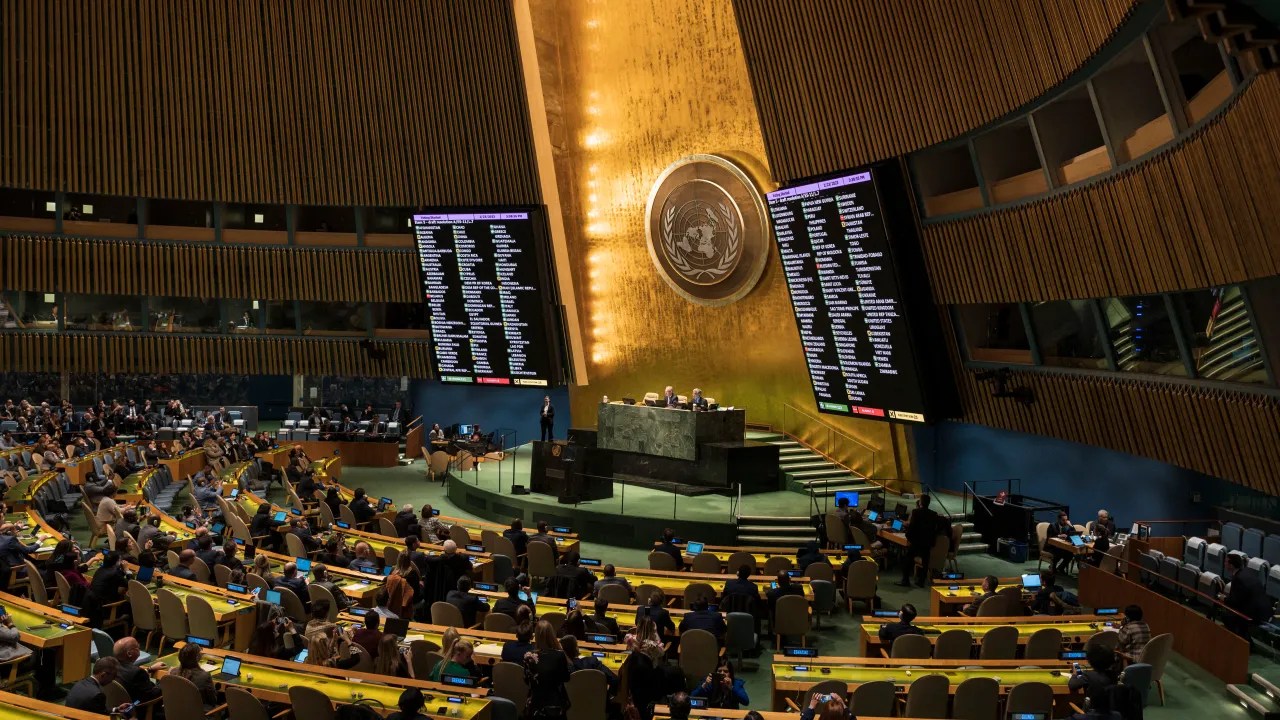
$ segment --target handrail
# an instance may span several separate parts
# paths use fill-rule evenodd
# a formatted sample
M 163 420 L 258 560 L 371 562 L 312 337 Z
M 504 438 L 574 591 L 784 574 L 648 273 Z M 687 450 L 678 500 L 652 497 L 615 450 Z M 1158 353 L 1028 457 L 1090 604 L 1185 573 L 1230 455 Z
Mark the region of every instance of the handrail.
M 788 403 L 783 403 L 784 410 L 789 409 L 805 417 L 818 423 L 826 428 L 830 431 L 851 441 L 855 444 L 872 453 L 877 453 L 878 450 L 844 432 L 839 430 L 827 422 L 796 407 Z
M 862 480 L 873 480 L 877 474 L 879 455 L 880 451 L 872 447 L 826 422 L 788 403 L 783 403 L 783 427 L 780 432 L 799 441 L 801 436 L 801 428 L 788 422 L 788 410 L 798 414 L 804 418 L 817 424 L 821 431 L 825 431 L 828 435 L 826 448 L 820 448 L 809 442 L 805 443 L 811 450 L 829 462 L 845 469 Z M 833 436 L 837 436 L 867 453 L 870 458 L 870 466 L 866 472 L 855 469 L 852 464 L 837 460 L 832 451 L 836 444 Z

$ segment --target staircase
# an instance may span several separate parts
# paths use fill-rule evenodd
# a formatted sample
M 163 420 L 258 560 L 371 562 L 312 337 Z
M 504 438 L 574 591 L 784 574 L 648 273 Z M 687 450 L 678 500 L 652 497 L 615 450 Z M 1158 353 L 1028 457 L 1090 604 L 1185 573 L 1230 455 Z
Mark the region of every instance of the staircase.
M 792 550 L 809 541 L 818 539 L 817 532 L 808 516 L 748 516 L 744 515 L 737 518 L 737 544 L 741 546 L 771 546 L 785 547 Z
M 964 530 L 957 548 L 957 555 L 987 553 L 988 545 L 982 541 L 981 534 L 974 531 L 974 523 L 965 515 L 952 515 L 952 522 L 960 524 Z
M 1247 710 L 1250 714 L 1262 720 L 1280 720 L 1280 688 L 1260 675 L 1255 673 L 1247 684 L 1227 684 L 1226 691 Z
M 0 296 L 0 328 L 8 329 L 12 329 L 20 327 L 16 315 L 13 311 L 8 301 Z
M 750 439 L 769 443 L 779 448 L 779 473 L 785 484 L 785 489 L 821 497 L 833 496 L 838 491 L 870 492 L 880 490 L 880 486 L 840 465 L 828 460 L 811 448 L 780 433 L 760 432 L 750 434 Z
M 1248 381 L 1247 376 L 1254 373 L 1260 374 L 1264 372 L 1261 351 L 1251 324 L 1243 297 L 1238 287 L 1231 286 L 1222 290 L 1221 306 L 1216 316 L 1202 334 L 1198 329 L 1194 340 L 1197 370 L 1198 375 L 1203 378 L 1227 381 Z

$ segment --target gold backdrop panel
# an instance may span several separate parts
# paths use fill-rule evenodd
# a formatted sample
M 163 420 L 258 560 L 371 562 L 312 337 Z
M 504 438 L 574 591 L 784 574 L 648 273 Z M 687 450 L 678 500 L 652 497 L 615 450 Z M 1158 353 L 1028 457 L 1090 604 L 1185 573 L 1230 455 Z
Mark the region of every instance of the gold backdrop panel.
M 571 257 L 581 260 L 572 267 L 591 371 L 589 385 L 570 388 L 575 424 L 593 426 L 599 400 L 661 391 L 668 383 L 687 395 L 695 385 L 722 404 L 747 408 L 748 421 L 791 432 L 859 471 L 892 481 L 911 476 L 903 430 L 883 423 L 818 415 L 780 263 L 771 236 L 764 271 L 756 287 L 735 303 L 717 307 L 693 304 L 676 293 L 658 274 L 647 250 L 645 207 L 652 187 L 666 166 L 687 155 L 711 152 L 731 158 L 752 173 L 763 192 L 771 189 L 761 131 L 730 0 L 617 0 L 581 2 L 531 0 L 531 9 Z

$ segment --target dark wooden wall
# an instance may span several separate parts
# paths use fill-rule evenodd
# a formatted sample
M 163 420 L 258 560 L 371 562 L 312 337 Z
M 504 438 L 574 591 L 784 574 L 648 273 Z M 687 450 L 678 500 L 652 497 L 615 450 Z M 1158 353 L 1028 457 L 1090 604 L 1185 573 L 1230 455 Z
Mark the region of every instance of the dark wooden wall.
M 52 236 L 0 235 L 0 285 L 9 290 L 107 294 L 348 302 L 422 302 L 421 289 L 412 251 L 230 246 L 198 243 L 160 243 L 152 241 L 95 241 Z
M 412 377 L 429 378 L 428 344 L 375 340 L 376 347 L 386 353 L 386 359 L 373 361 L 358 342 L 349 340 L 255 337 L 203 337 L 148 335 L 106 334 L 0 333 L 0 362 L 6 370 L 20 372 L 195 373 L 260 374 L 333 374 L 353 376 Z
M 780 182 L 850 168 L 913 151 L 966 133 L 1018 108 L 1065 79 L 1107 42 L 1141 0 L 859 0 L 852 2 L 797 2 L 793 0 L 733 0 L 773 175 Z
M 1122 174 L 1026 205 L 925 226 L 923 241 L 936 299 L 946 303 L 1018 301 L 1118 296 L 1210 287 L 1280 274 L 1280 214 L 1275 211 L 1280 188 L 1280 73 L 1271 73 L 1258 77 L 1227 110 L 1193 137 Z
M 540 201 L 511 0 L 117 0 L 0 0 L 0 186 L 158 198 L 331 205 L 443 205 L 536 204 Z

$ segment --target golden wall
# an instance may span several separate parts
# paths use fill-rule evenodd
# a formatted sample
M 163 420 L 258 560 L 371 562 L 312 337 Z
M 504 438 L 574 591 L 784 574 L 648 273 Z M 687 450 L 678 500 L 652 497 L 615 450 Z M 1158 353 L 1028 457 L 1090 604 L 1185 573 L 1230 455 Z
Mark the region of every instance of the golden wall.
M 683 395 L 696 385 L 723 404 L 748 408 L 748 422 L 766 424 L 821 444 L 834 457 L 863 472 L 891 480 L 910 472 L 902 430 L 880 423 L 817 415 L 798 336 L 776 250 L 755 290 L 737 303 L 717 308 L 695 305 L 676 295 L 658 275 L 646 249 L 644 209 L 652 185 L 665 166 L 690 153 L 719 153 L 756 165 L 763 190 L 770 190 L 762 134 L 730 0 L 617 0 L 582 2 L 530 0 L 537 50 L 575 284 L 586 345 L 590 384 L 570 388 L 574 424 L 593 427 L 600 397 L 639 396 L 671 384 Z

